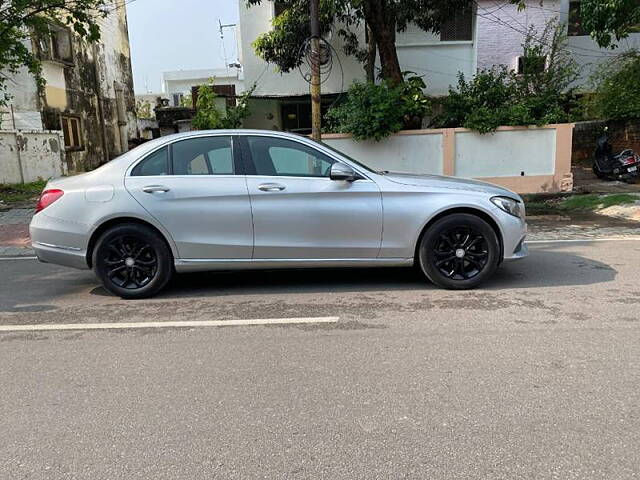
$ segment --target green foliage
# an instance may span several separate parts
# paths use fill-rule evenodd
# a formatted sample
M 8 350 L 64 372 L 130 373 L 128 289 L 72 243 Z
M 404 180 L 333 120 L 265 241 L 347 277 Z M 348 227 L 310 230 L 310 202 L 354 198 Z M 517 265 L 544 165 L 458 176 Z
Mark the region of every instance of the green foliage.
M 35 200 L 40 194 L 48 181 L 40 180 L 35 182 L 23 184 L 0 184 L 0 201 L 5 204 L 29 201 L 30 200 Z
M 16 74 L 21 67 L 25 67 L 35 78 L 40 88 L 44 86 L 44 81 L 41 76 L 41 62 L 28 46 L 29 39 L 33 34 L 37 38 L 42 38 L 50 35 L 49 26 L 52 23 L 68 27 L 80 37 L 92 42 L 99 40 L 100 36 L 99 19 L 105 17 L 108 13 L 110 5 L 113 9 L 113 3 L 108 0 L 12 0 L 8 2 L 0 0 L 0 106 L 6 105 L 9 99 L 7 92 L 7 82 L 10 75 Z
M 433 120 L 432 124 L 439 127 L 450 128 L 463 126 L 484 133 L 495 130 L 498 126 L 508 124 L 509 114 L 508 110 L 512 105 L 512 100 L 517 97 L 516 79 L 513 73 L 503 68 L 499 69 L 480 71 L 471 81 L 467 81 L 462 73 L 459 74 L 457 90 L 450 87 L 449 95 L 442 103 L 442 112 Z
M 196 114 L 192 121 L 193 127 L 200 130 L 211 129 L 231 129 L 241 127 L 243 119 L 247 117 L 250 113 L 248 106 L 248 100 L 255 90 L 256 85 L 242 94 L 237 98 L 235 106 L 228 107 L 224 110 L 220 109 L 217 104 L 218 97 L 211 85 L 203 85 L 198 88 L 198 93 Z
M 450 88 L 449 95 L 443 102 L 443 111 L 432 121 L 432 125 L 443 127 L 457 127 L 461 126 L 483 133 L 493 132 L 500 125 L 541 125 L 568 121 L 574 107 L 572 85 L 577 78 L 577 66 L 563 47 L 564 39 L 561 26 L 551 22 L 539 38 L 534 30 L 530 30 L 523 45 L 523 69 L 522 74 L 503 68 L 481 71 L 470 80 L 466 80 L 463 74 L 459 75 L 457 89 Z
M 526 195 L 524 199 L 527 209 L 528 215 L 544 215 L 551 214 L 558 215 L 577 214 L 600 210 L 606 208 L 613 206 L 634 204 L 640 201 L 640 196 L 632 194 L 578 194 L 574 195 L 551 198 L 542 198 L 537 195 Z
M 154 117 L 150 102 L 146 100 L 142 101 L 136 101 L 136 114 L 137 118 L 144 119 L 150 119 L 154 118 Z
M 597 86 L 595 94 L 587 100 L 587 110 L 596 117 L 614 120 L 624 120 L 640 118 L 640 62 L 640 52 L 629 52 L 618 57 L 612 62 L 606 63 L 597 75 Z
M 588 194 L 584 195 L 580 195 L 572 196 L 560 203 L 559 208 L 562 210 L 597 210 L 618 205 L 632 204 L 640 200 L 640 197 L 630 194 L 613 194 L 609 195 Z
M 193 99 L 191 93 L 182 96 L 180 100 L 180 106 L 183 107 L 189 108 L 193 108 Z
M 354 139 L 359 140 L 373 139 L 377 141 L 406 127 L 419 126 L 423 118 L 430 109 L 430 103 L 422 91 L 425 85 L 421 78 L 413 76 L 407 79 L 403 84 L 395 85 L 383 80 L 381 84 L 355 82 L 349 89 L 346 101 L 341 104 L 330 109 L 326 116 L 329 123 L 328 130 L 335 132 L 352 134 Z
M 616 42 L 627 37 L 630 32 L 635 31 L 640 23 L 640 2 L 636 0 L 582 0 L 580 7 L 580 12 L 583 29 L 588 32 L 601 47 L 607 47 L 614 48 L 618 45 Z

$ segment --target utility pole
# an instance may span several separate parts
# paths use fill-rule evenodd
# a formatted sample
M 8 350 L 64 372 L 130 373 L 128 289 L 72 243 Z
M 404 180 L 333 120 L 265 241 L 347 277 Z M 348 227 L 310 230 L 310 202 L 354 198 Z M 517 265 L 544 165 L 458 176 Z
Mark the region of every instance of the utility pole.
M 316 141 L 321 141 L 321 89 L 320 85 L 321 81 L 320 76 L 320 37 L 319 14 L 319 0 L 310 0 L 310 20 L 311 42 L 311 87 L 312 119 L 312 139 Z

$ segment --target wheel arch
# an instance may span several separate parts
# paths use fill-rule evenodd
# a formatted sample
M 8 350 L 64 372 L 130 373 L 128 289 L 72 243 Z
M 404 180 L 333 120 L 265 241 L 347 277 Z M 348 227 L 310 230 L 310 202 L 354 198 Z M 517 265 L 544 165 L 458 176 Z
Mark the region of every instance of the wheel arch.
M 86 261 L 89 268 L 93 268 L 92 261 L 93 251 L 98 240 L 103 233 L 114 226 L 124 224 L 136 224 L 145 226 L 156 232 L 165 243 L 176 259 L 176 252 L 166 234 L 153 224 L 145 220 L 135 217 L 125 216 L 107 219 L 98 226 L 91 234 L 86 253 Z
M 414 250 L 414 263 L 418 258 L 419 248 L 423 238 L 428 229 L 436 222 L 441 219 L 450 215 L 463 213 L 477 216 L 488 223 L 494 231 L 498 239 L 500 251 L 499 252 L 499 263 L 502 263 L 504 256 L 504 245 L 502 233 L 496 221 L 486 212 L 480 209 L 469 207 L 454 207 L 442 211 L 433 216 L 423 227 L 417 239 Z

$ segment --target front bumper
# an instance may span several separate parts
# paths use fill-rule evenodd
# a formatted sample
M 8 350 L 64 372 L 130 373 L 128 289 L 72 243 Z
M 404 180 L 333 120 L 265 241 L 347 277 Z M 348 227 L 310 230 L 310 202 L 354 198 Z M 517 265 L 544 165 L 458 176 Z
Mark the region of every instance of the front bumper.
M 503 238 L 503 260 L 506 261 L 522 259 L 528 256 L 529 252 L 528 248 L 525 242 L 528 228 L 525 220 L 506 213 L 499 209 L 496 213 L 498 216 Z

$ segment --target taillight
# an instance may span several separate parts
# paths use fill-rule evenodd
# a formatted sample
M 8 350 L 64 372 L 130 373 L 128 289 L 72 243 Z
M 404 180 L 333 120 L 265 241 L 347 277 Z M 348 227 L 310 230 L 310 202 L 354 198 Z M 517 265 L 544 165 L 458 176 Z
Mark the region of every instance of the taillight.
M 63 196 L 64 192 L 59 189 L 50 189 L 48 190 L 44 190 L 40 196 L 39 200 L 36 206 L 36 213 L 41 211 L 56 201 Z
M 632 155 L 632 156 L 627 157 L 624 161 L 624 164 L 627 165 L 635 164 L 638 160 L 637 157 Z

